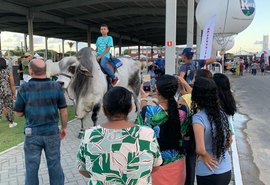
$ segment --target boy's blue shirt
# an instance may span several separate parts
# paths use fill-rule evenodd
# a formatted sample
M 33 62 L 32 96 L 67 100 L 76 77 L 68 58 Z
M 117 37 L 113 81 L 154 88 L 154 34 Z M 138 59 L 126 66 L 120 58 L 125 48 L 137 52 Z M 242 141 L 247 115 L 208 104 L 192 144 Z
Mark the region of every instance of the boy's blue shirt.
M 111 47 L 115 46 L 113 44 L 113 40 L 111 36 L 104 36 L 106 37 L 101 36 L 99 37 L 98 38 L 96 42 L 96 45 L 98 50 L 97 51 L 97 56 L 101 55 L 106 49 L 107 47 Z M 104 56 L 108 58 L 110 58 L 110 52 L 107 52 Z

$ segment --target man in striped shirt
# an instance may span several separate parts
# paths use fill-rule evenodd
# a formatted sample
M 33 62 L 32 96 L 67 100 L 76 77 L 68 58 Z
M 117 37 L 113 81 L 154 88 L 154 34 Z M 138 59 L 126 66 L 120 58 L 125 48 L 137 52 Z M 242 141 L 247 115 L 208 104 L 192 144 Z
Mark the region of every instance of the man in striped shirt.
M 64 185 L 64 176 L 60 161 L 60 141 L 67 135 L 67 107 L 63 92 L 59 83 L 51 81 L 46 76 L 46 65 L 44 61 L 40 59 L 32 59 L 29 64 L 29 74 L 31 75 L 32 79 L 27 83 L 22 84 L 18 92 L 15 107 L 16 114 L 19 116 L 25 116 L 25 126 L 24 131 L 25 135 L 24 148 L 26 172 L 25 185 L 39 185 L 38 172 L 42 150 L 44 150 L 46 157 L 50 180 L 50 184 Z M 59 110 L 61 119 L 61 126 L 60 131 L 58 126 L 59 118 L 58 110 Z

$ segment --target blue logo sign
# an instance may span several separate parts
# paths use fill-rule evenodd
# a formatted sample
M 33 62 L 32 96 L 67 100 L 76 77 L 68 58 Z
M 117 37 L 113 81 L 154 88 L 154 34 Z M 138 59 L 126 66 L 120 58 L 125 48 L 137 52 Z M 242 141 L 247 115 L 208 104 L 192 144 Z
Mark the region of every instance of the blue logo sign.
M 241 9 L 244 14 L 244 15 L 248 16 L 252 15 L 255 11 L 255 4 L 254 0 L 240 0 L 240 3 Z

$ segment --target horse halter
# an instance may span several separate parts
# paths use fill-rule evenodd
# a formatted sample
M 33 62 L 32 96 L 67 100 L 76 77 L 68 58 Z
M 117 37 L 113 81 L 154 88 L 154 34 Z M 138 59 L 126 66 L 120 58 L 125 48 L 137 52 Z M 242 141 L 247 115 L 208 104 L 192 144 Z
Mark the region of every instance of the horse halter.
M 62 73 L 58 74 L 66 77 L 70 79 L 72 78 L 72 76 L 64 73 Z

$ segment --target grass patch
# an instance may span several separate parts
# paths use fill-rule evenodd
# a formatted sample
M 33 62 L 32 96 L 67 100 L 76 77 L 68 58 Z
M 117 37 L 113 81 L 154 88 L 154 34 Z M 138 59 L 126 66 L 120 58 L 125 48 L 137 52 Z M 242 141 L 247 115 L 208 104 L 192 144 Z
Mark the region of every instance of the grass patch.
M 8 123 L 4 115 L 2 115 L 2 119 L 0 121 L 0 152 L 1 152 L 19 144 L 19 143 L 23 142 L 24 138 L 24 125 L 25 121 L 24 117 L 19 117 L 15 116 L 15 118 L 14 122 L 18 123 L 18 125 L 17 126 L 13 128 L 9 128 Z M 74 107 L 72 106 L 68 106 L 68 119 L 69 121 L 75 118 L 75 114 Z

